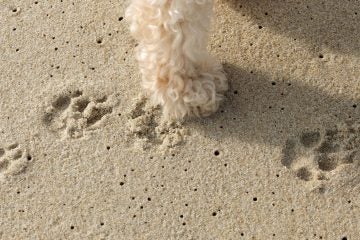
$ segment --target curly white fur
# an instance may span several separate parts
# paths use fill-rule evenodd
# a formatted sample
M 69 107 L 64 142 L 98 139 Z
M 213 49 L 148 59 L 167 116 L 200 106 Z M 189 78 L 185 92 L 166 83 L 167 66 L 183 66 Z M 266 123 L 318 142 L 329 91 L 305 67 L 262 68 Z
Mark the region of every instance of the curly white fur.
M 143 86 L 150 95 L 155 104 L 162 104 L 165 117 L 173 119 L 192 115 L 201 116 L 206 116 L 216 111 L 222 98 L 222 93 L 227 90 L 227 81 L 220 63 L 210 56 L 207 50 L 207 41 L 213 9 L 213 0 L 133 0 L 126 12 L 126 17 L 131 23 L 130 30 L 135 39 L 139 42 L 137 49 L 137 57 L 142 75 Z

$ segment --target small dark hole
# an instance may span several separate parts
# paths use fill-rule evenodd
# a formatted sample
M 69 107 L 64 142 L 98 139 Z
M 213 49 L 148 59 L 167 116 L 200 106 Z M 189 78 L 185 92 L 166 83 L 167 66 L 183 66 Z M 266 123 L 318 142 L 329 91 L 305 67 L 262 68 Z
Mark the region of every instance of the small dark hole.
M 69 227 L 72 229 L 74 229 L 74 226 Z
M 29 161 L 33 159 L 32 158 L 29 154 L 27 157 L 28 162 Z
M 255 198 L 254 196 L 253 201 L 257 201 L 258 200 L 256 196 Z
M 214 153 L 215 156 L 219 156 L 220 154 L 220 153 L 217 149 Z
M 217 214 L 218 213 L 214 212 L 213 211 L 212 216 L 216 216 Z
M 110 146 L 105 147 L 108 149 L 106 150 L 110 150 Z
M 354 103 L 353 108 L 356 108 L 358 106 L 355 104 Z
M 119 17 L 119 19 L 117 20 L 122 21 L 123 19 L 123 17 Z
M 120 182 L 120 185 L 123 186 L 124 184 L 124 182 Z
M 323 59 L 321 58 L 324 58 L 324 56 L 325 55 L 321 54 L 320 53 L 319 58 Z
M 102 226 L 105 224 L 102 222 L 99 224 Z

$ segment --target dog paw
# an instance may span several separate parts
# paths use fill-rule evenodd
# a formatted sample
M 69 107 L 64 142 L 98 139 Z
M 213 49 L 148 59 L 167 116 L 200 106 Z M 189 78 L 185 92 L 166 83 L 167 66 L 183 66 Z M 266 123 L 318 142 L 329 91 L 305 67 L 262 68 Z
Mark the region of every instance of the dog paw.
M 135 136 L 135 144 L 140 145 L 144 149 L 155 147 L 163 148 L 166 149 L 173 148 L 184 143 L 184 139 L 187 134 L 185 129 L 181 125 L 180 123 L 170 122 L 163 121 L 161 117 L 162 115 L 161 111 L 160 106 L 152 106 L 145 97 L 140 97 L 134 107 L 128 115 L 128 122 L 127 135 L 133 140 Z
M 117 102 L 116 95 L 98 97 L 98 98 L 90 96 L 84 96 L 81 91 L 76 91 L 75 92 L 71 92 L 56 97 L 47 108 L 43 116 L 43 123 L 53 132 L 57 133 L 62 138 L 81 138 L 88 132 L 98 129 L 100 124 L 113 112 L 113 109 Z
M 340 125 L 336 127 L 322 131 L 308 131 L 303 133 L 297 137 L 288 139 L 282 151 L 282 156 L 281 161 L 282 165 L 293 171 L 295 176 L 304 181 L 318 182 L 318 183 L 330 180 L 339 173 L 341 166 L 360 162 L 360 126 L 354 123 L 352 124 Z
M 14 143 L 4 148 L 0 146 L 0 179 L 4 179 L 4 178 L 13 176 L 18 175 L 25 172 L 28 166 L 32 159 L 31 155 L 25 151 L 18 143 Z
M 223 94 L 228 88 L 228 84 L 226 76 L 222 66 L 214 60 L 212 59 L 207 62 L 204 62 L 202 68 L 196 76 L 183 76 L 176 81 L 171 85 L 169 85 L 162 102 L 164 114 L 168 119 L 182 119 L 187 116 L 207 117 L 217 111 L 223 98 Z M 184 83 L 187 83 L 184 91 L 179 91 L 178 86 Z M 174 94 L 169 95 L 169 91 Z

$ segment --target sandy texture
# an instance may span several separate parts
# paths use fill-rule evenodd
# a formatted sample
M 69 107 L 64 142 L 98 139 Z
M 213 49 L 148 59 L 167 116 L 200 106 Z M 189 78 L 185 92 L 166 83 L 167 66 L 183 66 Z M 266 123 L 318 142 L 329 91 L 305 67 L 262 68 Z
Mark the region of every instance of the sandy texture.
M 168 124 L 161 121 L 161 109 L 148 103 L 141 94 L 139 75 L 133 53 L 135 43 L 129 35 L 123 14 L 128 1 L 81 1 L 77 0 L 25 1 L 1 0 L 0 8 L 0 239 L 216 239 L 306 239 L 355 240 L 360 238 L 360 3 L 354 0 L 301 1 L 225 0 L 217 1 L 216 18 L 209 48 L 222 61 L 231 85 L 221 110 L 210 118 L 189 120 L 182 124 Z

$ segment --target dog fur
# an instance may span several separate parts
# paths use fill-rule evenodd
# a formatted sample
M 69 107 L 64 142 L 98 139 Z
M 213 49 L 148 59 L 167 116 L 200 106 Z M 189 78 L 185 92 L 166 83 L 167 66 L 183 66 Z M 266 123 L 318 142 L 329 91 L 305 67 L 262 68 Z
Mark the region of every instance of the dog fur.
M 221 64 L 207 52 L 207 44 L 211 20 L 213 13 L 213 0 L 133 0 L 126 11 L 126 17 L 130 23 L 130 30 L 132 35 L 139 43 L 136 49 L 136 55 L 142 76 L 142 84 L 146 92 L 154 103 L 162 105 L 165 118 L 170 119 L 181 119 L 187 116 L 208 116 L 217 110 L 224 93 L 228 87 L 227 80 Z

